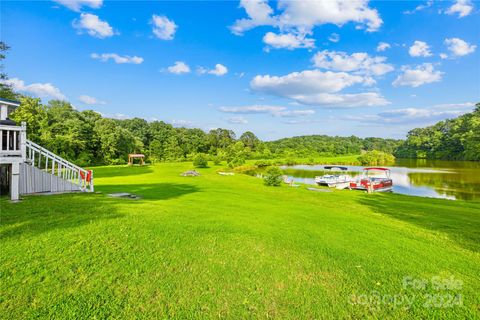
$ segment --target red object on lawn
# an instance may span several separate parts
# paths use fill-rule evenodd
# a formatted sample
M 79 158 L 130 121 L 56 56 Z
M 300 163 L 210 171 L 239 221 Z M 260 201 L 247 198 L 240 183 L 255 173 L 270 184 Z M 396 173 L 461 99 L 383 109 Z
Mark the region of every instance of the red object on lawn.
M 84 180 L 84 179 L 87 181 L 85 182 L 90 182 L 91 180 L 92 171 L 90 170 L 87 171 L 86 180 L 85 177 L 85 175 L 83 171 L 80 171 L 80 175 L 82 180 Z

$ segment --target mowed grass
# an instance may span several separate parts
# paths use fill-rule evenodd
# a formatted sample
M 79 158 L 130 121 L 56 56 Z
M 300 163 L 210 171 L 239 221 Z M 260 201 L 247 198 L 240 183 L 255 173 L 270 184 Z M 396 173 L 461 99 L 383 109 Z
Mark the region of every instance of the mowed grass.
M 188 162 L 140 167 L 95 167 L 96 190 L 103 194 L 72 194 L 49 196 L 30 196 L 15 204 L 1 198 L 0 317 L 7 319 L 89 319 L 228 318 L 232 319 L 259 318 L 299 319 L 378 318 L 439 319 L 476 318 L 480 317 L 480 203 L 411 197 L 392 194 L 367 194 L 351 191 L 313 192 L 301 187 L 265 187 L 260 179 L 244 175 L 224 176 L 215 173 L 220 167 L 200 169 L 201 177 L 179 177 L 180 173 L 192 167 Z M 452 278 L 463 284 L 449 290 L 436 290 L 430 282 L 431 277 Z M 403 287 L 403 277 L 429 280 L 425 288 Z M 112 192 L 129 192 L 142 196 L 141 200 L 116 199 L 105 196 Z

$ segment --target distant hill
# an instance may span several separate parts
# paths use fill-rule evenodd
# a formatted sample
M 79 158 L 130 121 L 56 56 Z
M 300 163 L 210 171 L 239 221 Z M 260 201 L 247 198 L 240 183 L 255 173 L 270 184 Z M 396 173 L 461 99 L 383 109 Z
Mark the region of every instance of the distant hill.
M 329 154 L 333 155 L 360 154 L 362 151 L 377 150 L 389 153 L 393 153 L 403 142 L 402 140 L 375 138 L 361 138 L 354 136 L 346 137 L 319 135 L 307 135 L 281 139 L 273 141 L 265 142 L 266 146 L 270 149 L 273 154 L 289 154 L 307 157 L 313 154 Z

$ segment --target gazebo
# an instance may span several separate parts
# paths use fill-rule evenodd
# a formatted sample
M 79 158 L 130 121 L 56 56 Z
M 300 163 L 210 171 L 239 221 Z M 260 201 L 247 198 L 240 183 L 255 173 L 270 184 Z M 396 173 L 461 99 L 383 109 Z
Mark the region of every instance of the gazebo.
M 135 159 L 140 159 L 140 165 L 144 165 L 144 161 L 145 155 L 143 154 L 129 154 L 128 157 L 128 165 L 133 165 L 134 158 Z

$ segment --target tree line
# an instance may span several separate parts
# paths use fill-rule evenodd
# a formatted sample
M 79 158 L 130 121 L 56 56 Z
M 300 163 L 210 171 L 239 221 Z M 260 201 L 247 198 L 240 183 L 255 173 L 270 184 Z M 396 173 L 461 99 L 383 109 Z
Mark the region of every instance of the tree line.
M 18 123 L 26 121 L 28 138 L 57 154 L 80 165 L 107 164 L 122 164 L 126 162 L 129 153 L 144 153 L 150 161 L 177 161 L 192 160 L 196 154 L 203 154 L 212 160 L 228 161 L 233 166 L 244 164 L 245 159 L 264 159 L 310 157 L 333 155 L 359 154 L 361 150 L 371 150 L 375 149 L 390 152 L 399 144 L 398 140 L 374 138 L 311 136 L 289 138 L 268 142 L 261 141 L 254 133 L 247 131 L 237 138 L 232 130 L 219 128 L 206 132 L 197 128 L 178 128 L 162 121 L 149 122 L 139 118 L 121 120 L 102 117 L 99 113 L 89 110 L 79 111 L 66 101 L 52 100 L 43 105 L 39 98 L 20 96 L 21 105 L 9 117 Z
M 219 128 L 206 132 L 197 128 L 178 128 L 162 121 L 151 122 L 138 118 L 120 120 L 102 117 L 99 113 L 91 110 L 79 111 L 66 101 L 52 100 L 45 104 L 39 99 L 20 95 L 21 105 L 9 117 L 18 123 L 26 121 L 28 138 L 67 159 L 80 165 L 125 164 L 129 153 L 144 153 L 150 162 L 192 160 L 196 155 L 201 154 L 214 161 L 226 161 L 232 166 L 242 165 L 246 159 L 291 159 L 298 158 L 311 159 L 323 156 L 350 155 L 375 150 L 394 155 L 399 158 L 419 158 L 457 160 L 480 160 L 480 103 L 476 106 L 475 111 L 453 119 L 442 121 L 430 127 L 413 129 L 409 132 L 405 141 L 392 139 L 348 137 L 313 135 L 288 138 L 265 142 L 260 140 L 254 133 L 247 131 L 237 138 L 232 130 Z
M 465 114 L 456 118 L 438 122 L 434 125 L 423 128 L 417 128 L 412 130 L 408 133 L 406 141 L 399 146 L 395 151 L 395 156 L 401 158 L 421 158 L 451 160 L 463 160 L 480 161 L 480 103 L 477 103 L 473 112 Z

